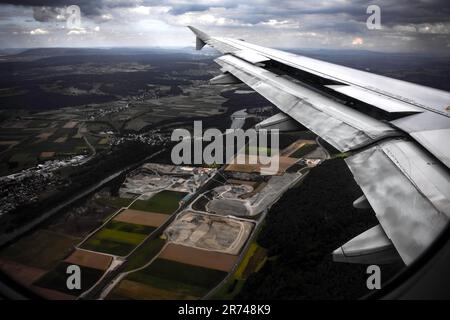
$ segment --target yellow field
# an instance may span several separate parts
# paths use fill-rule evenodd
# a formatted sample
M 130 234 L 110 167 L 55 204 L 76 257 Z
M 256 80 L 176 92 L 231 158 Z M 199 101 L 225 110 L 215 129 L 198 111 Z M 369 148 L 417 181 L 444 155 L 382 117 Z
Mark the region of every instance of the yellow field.
M 249 248 L 242 261 L 236 271 L 234 277 L 239 280 L 245 280 L 251 273 L 256 272 L 263 266 L 266 260 L 266 250 L 255 243 L 252 243 Z

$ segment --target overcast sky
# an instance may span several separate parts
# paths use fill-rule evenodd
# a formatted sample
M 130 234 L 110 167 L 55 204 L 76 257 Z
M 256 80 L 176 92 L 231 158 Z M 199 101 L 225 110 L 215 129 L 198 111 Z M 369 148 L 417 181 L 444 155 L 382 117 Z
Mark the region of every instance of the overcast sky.
M 176 0 L 155 1 L 157 0 L 14 0 L 6 1 L 0 0 L 0 48 L 23 47 L 134 46 L 174 46 L 181 47 L 194 45 L 194 38 L 185 25 L 193 25 L 213 35 L 241 38 L 262 45 L 276 47 L 344 49 L 357 48 L 376 51 L 388 51 L 450 53 L 450 4 L 448 0 L 383 0 L 379 1 L 315 0 L 256 0 L 252 1 L 218 0 L 198 0 L 194 1 Z M 365 13 L 370 4 L 377 4 L 381 9 L 381 30 L 369 30 L 365 24 L 369 14 Z M 67 29 L 67 7 L 71 5 L 78 5 L 81 9 L 81 24 L 78 28 Z

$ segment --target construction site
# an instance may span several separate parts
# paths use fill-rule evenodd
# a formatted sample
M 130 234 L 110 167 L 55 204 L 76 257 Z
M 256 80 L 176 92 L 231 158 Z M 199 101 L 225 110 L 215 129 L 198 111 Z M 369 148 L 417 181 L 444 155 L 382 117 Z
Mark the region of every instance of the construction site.
M 190 211 L 185 211 L 177 216 L 177 219 L 166 229 L 165 234 L 169 242 L 206 250 L 210 250 L 215 251 L 232 254 L 238 254 L 240 250 L 248 238 L 254 226 L 253 222 L 243 220 L 231 217 L 223 217 L 209 214 Z
M 302 173 L 296 172 L 294 173 L 286 173 L 282 175 L 270 177 L 267 181 L 257 182 L 253 182 L 254 186 L 247 184 L 238 184 L 240 181 L 233 181 L 234 183 L 215 188 L 209 195 L 211 197 L 209 202 L 205 204 L 205 211 L 225 216 L 232 215 L 242 217 L 254 217 L 262 212 L 279 198 L 290 186 L 301 178 Z
M 207 168 L 200 168 L 186 167 L 162 164 L 154 163 L 147 163 L 128 175 L 119 192 L 120 197 L 125 198 L 134 198 L 141 195 L 141 199 L 149 198 L 152 194 L 161 190 L 172 190 L 190 193 L 195 192 L 199 186 L 203 184 L 214 170 Z
M 279 170 L 273 175 L 261 175 L 262 166 L 254 163 L 246 163 L 226 165 L 217 171 L 208 184 L 187 202 L 185 208 L 178 213 L 157 239 L 151 241 L 155 244 L 162 240 L 161 250 L 152 256 L 148 263 L 120 275 L 102 294 L 103 299 L 197 299 L 206 297 L 223 298 L 222 287 L 227 295 L 230 287 L 237 280 L 241 285 L 249 275 L 261 268 L 266 258 L 266 251 L 255 242 L 254 236 L 270 208 L 288 189 L 296 186 L 307 174 L 310 168 L 320 163 L 323 154 L 317 151 L 311 157 L 305 156 L 315 151 L 317 147 L 313 140 L 297 140 L 283 149 Z

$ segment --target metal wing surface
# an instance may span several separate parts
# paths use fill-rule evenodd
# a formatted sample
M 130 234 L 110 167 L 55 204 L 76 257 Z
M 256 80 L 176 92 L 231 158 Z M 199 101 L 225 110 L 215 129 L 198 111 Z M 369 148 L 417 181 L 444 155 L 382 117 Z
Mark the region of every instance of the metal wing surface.
M 443 91 L 278 50 L 263 47 L 240 40 L 211 36 L 193 27 L 189 27 L 196 36 L 196 46 L 198 50 L 207 44 L 224 54 L 215 60 L 221 67 L 223 74 L 212 79 L 211 83 L 224 84 L 242 82 L 263 96 L 280 110 L 280 114 L 259 124 L 261 128 L 276 125 L 282 120 L 295 121 L 302 124 L 342 152 L 349 152 L 346 162 L 365 195 L 354 202 L 355 208 L 367 202 L 375 212 L 380 224 L 351 240 L 333 252 L 334 260 L 361 263 L 390 261 L 399 255 L 405 264 L 410 264 L 421 254 L 442 231 L 450 217 L 450 93 Z

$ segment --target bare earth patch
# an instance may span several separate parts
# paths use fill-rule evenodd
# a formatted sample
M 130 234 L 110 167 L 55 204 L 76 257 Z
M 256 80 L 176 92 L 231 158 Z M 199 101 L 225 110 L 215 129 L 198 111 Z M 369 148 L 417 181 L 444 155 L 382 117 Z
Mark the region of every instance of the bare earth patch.
M 58 291 L 45 288 L 38 287 L 36 286 L 32 286 L 31 289 L 39 295 L 51 300 L 74 300 L 78 297 L 75 296 L 66 294 Z
M 75 250 L 65 261 L 69 263 L 101 270 L 105 270 L 111 265 L 112 257 L 105 255 L 91 252 L 82 250 Z
M 227 183 L 231 184 L 240 185 L 248 185 L 254 188 L 258 185 L 258 182 L 254 181 L 239 180 L 235 179 L 229 179 L 228 178 Z
M 60 137 L 55 140 L 54 142 L 57 143 L 63 143 L 67 141 L 68 137 L 66 136 L 62 137 Z
M 11 261 L 0 259 L 0 269 L 5 273 L 11 276 L 18 282 L 26 286 L 30 285 L 37 279 L 45 273 L 46 273 L 46 270 L 28 266 Z
M 270 168 L 270 164 L 268 165 L 263 164 L 259 163 L 258 156 L 252 155 L 237 155 L 224 170 L 229 171 L 237 172 L 254 173 L 261 173 L 261 170 L 265 168 L 266 170 Z M 276 175 L 281 175 L 290 167 L 298 161 L 298 159 L 288 157 L 284 156 L 279 156 L 278 159 L 279 163 L 278 168 Z
M 47 140 L 52 134 L 53 136 L 53 132 L 44 132 L 40 133 L 38 136 L 37 134 L 37 138 L 44 140 Z
M 216 215 L 198 213 L 196 212 L 186 211 L 177 217 L 177 218 L 165 231 L 165 235 L 169 242 L 173 243 L 205 250 L 216 251 L 233 255 L 238 254 L 240 250 L 247 240 L 253 227 L 253 223 L 243 220 Z
M 316 141 L 304 140 L 300 140 L 293 142 L 293 143 L 281 151 L 280 155 L 285 156 L 289 156 L 301 148 L 306 144 L 316 143 L 314 142 Z
M 78 123 L 75 121 L 70 121 L 66 123 L 63 127 L 63 128 L 67 128 L 69 129 L 74 128 L 76 127 Z
M 55 152 L 51 151 L 44 151 L 46 152 L 41 152 L 40 157 L 43 158 L 50 158 L 54 156 L 55 154 Z
M 230 272 L 237 260 L 238 256 L 234 255 L 198 249 L 175 244 L 168 244 L 166 248 L 161 253 L 158 257 L 165 259 L 187 264 L 213 269 Z
M 154 227 L 158 227 L 168 219 L 168 215 L 164 214 L 147 212 L 143 211 L 130 209 L 126 209 L 115 217 L 113 220 L 117 221 L 130 223 L 137 224 Z
M 15 140 L 13 141 L 0 141 L 0 145 L 15 145 L 19 143 L 19 141 L 15 141 Z

